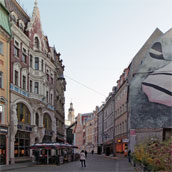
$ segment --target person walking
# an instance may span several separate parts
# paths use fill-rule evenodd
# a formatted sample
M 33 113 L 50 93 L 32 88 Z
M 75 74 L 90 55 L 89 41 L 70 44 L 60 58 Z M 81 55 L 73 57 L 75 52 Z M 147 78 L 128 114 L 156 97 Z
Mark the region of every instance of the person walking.
M 128 153 L 128 160 L 130 164 L 131 161 L 131 150 L 129 150 Z
M 84 150 L 82 150 L 80 154 L 80 156 L 81 166 L 84 167 L 82 166 L 86 167 L 86 165 L 85 158 L 86 160 Z
M 87 159 L 87 151 L 85 149 L 85 156 Z
M 94 150 L 92 150 L 92 156 L 94 154 Z

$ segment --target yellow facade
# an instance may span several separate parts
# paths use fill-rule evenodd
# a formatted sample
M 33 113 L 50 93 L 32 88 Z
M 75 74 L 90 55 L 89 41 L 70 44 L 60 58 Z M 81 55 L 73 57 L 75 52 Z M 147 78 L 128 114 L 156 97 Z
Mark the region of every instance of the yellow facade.
M 9 111 L 10 111 L 9 107 L 10 103 L 9 95 L 10 77 L 9 79 L 10 67 L 10 47 L 10 37 L 5 31 L 0 28 L 0 42 L 1 46 L 0 61 L 0 71 L 2 74 L 2 88 L 0 88 L 0 111 L 2 111 L 1 114 L 1 121 L 0 125 L 7 126 L 8 126 L 9 122 Z

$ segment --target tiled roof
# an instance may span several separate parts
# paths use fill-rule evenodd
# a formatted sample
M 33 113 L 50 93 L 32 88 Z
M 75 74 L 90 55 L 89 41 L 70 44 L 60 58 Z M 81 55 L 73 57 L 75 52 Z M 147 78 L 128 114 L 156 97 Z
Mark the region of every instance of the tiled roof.
M 23 9 L 18 3 L 16 0 L 5 0 L 6 7 L 9 11 L 10 12 L 14 11 L 17 15 L 19 19 L 21 19 L 26 25 L 30 20 L 30 18 Z
M 9 14 L 7 10 L 4 5 L 5 4 L 3 0 L 0 0 L 0 25 L 10 36 L 11 34 L 10 26 L 9 19 Z

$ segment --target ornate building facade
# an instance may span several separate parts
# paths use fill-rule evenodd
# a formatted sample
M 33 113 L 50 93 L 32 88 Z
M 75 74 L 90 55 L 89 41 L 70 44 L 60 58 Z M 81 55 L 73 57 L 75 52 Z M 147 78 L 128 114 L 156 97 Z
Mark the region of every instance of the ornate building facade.
M 10 150 L 10 158 L 11 164 L 22 160 L 29 159 L 32 155 L 28 147 L 32 144 L 39 142 L 54 142 L 58 140 L 60 136 L 63 141 L 64 133 L 64 94 L 66 82 L 63 76 L 64 67 L 60 58 L 60 54 L 56 52 L 55 48 L 49 46 L 48 37 L 43 34 L 42 29 L 37 1 L 35 1 L 32 17 L 30 18 L 21 7 L 16 0 L 6 0 L 6 6 L 10 12 L 10 18 L 12 34 L 11 46 L 10 47 L 11 52 L 10 57 L 11 63 L 10 79 L 11 113 L 10 111 L 11 117 Z

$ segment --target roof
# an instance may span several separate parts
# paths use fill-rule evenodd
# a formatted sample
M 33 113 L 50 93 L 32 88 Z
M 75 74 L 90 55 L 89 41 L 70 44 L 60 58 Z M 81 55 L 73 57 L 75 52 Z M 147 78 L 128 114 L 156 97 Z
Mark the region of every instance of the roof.
M 11 32 L 9 20 L 9 13 L 5 6 L 5 4 L 4 0 L 0 0 L 0 25 L 10 36 L 11 34 Z

